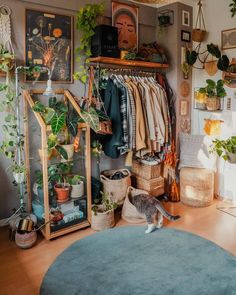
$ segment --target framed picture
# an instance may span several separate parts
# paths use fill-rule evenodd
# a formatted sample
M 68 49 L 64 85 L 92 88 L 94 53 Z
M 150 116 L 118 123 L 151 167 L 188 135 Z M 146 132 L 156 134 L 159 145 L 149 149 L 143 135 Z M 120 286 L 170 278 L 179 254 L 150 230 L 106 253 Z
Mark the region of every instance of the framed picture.
M 180 100 L 180 104 L 179 115 L 182 116 L 188 116 L 188 101 L 186 100 Z
M 186 42 L 191 42 L 191 33 L 187 31 L 183 30 L 181 30 L 181 41 Z
M 137 51 L 138 49 L 138 7 L 134 5 L 131 5 L 114 1 L 112 3 L 112 25 L 118 28 L 118 45 L 121 50 Z
M 185 26 L 190 26 L 190 12 L 188 11 L 183 10 L 182 13 L 182 25 Z
M 236 48 L 236 28 L 233 29 L 225 30 L 221 32 L 221 38 L 222 50 L 230 49 L 235 48 Z
M 25 63 L 28 67 L 30 65 L 47 66 L 51 71 L 51 80 L 60 83 L 73 83 L 73 18 L 72 16 L 56 14 L 29 9 L 26 9 L 25 15 L 26 19 L 25 24 Z M 48 81 L 48 73 L 41 73 L 37 80 L 37 81 Z M 36 78 L 26 76 L 26 82 L 34 81 Z

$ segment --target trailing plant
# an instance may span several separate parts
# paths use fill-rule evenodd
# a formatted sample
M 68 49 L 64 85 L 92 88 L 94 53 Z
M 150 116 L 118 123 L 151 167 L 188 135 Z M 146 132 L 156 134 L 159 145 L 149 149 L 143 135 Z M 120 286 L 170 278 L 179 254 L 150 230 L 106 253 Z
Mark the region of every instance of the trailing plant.
M 227 71 L 227 70 L 229 66 L 229 60 L 227 56 L 226 55 L 222 55 L 220 50 L 218 46 L 212 43 L 208 44 L 207 45 L 207 50 L 200 52 L 200 48 L 201 44 L 200 42 L 195 49 L 195 50 L 186 49 L 186 63 L 190 66 L 194 66 L 194 65 L 198 59 L 202 64 L 204 68 L 205 61 L 206 62 L 209 55 L 211 54 L 212 56 L 217 58 L 217 66 L 219 70 L 223 71 Z M 204 55 L 204 59 L 202 61 L 201 56 Z
M 227 153 L 231 153 L 236 154 L 236 136 L 231 136 L 231 137 L 225 140 L 223 140 L 217 139 L 213 140 L 213 143 L 211 147 L 210 152 L 213 153 L 215 152 L 218 156 L 223 158 L 226 162 L 229 158 L 229 157 Z
M 208 79 L 206 80 L 207 86 L 199 89 L 199 92 L 207 95 L 207 97 L 217 97 L 221 98 L 226 96 L 226 92 L 224 88 L 224 81 L 220 79 L 216 82 L 210 79 Z
M 70 177 L 67 177 L 67 182 L 71 185 L 78 185 L 84 178 L 85 177 L 78 174 L 75 174 L 77 175 L 73 175 L 72 177 L 68 176 Z
M 101 196 L 102 196 L 102 200 L 100 206 L 97 204 L 96 204 L 92 206 L 92 210 L 94 213 L 94 215 L 97 215 L 98 212 L 106 212 L 117 208 L 117 203 L 113 202 L 109 196 L 109 194 L 105 192 L 100 192 Z
M 231 15 L 231 17 L 234 17 L 236 14 L 236 0 L 232 0 L 232 3 L 229 4 Z
M 74 112 L 69 110 L 67 105 L 62 101 L 57 101 L 56 97 L 49 97 L 49 105 L 48 107 L 44 105 L 40 102 L 36 100 L 33 110 L 36 112 L 40 113 L 44 120 L 47 125 L 51 126 L 52 133 L 48 137 L 47 141 L 48 149 L 48 153 L 55 149 L 63 158 L 67 160 L 68 156 L 66 150 L 61 145 L 70 143 L 70 136 L 71 134 L 74 138 L 77 134 L 78 120 L 78 115 Z
M 76 24 L 77 30 L 81 31 L 82 32 L 82 36 L 80 40 L 80 45 L 76 50 L 77 55 L 78 53 L 77 61 L 80 63 L 84 62 L 84 65 L 80 65 L 79 67 L 79 71 L 74 74 L 74 78 L 80 80 L 84 83 L 86 83 L 87 76 L 86 69 L 86 64 L 88 63 L 88 59 L 91 55 L 91 39 L 94 34 L 94 31 L 97 24 L 96 20 L 98 16 L 101 16 L 104 12 L 104 5 L 105 4 L 102 3 L 98 4 L 86 4 L 86 6 L 81 8 L 78 12 L 76 18 Z

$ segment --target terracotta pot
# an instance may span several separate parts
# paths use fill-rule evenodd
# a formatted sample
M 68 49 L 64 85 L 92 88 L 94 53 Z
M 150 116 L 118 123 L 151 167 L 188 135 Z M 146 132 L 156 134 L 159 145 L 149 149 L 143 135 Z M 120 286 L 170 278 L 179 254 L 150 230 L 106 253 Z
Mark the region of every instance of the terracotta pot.
M 193 29 L 192 36 L 192 40 L 196 42 L 202 42 L 206 39 L 207 33 L 205 30 L 197 29 Z
M 69 200 L 70 190 L 70 185 L 66 184 L 65 185 L 63 184 L 56 184 L 54 187 L 55 193 L 56 191 L 57 198 L 57 202 L 59 203 L 63 203 Z

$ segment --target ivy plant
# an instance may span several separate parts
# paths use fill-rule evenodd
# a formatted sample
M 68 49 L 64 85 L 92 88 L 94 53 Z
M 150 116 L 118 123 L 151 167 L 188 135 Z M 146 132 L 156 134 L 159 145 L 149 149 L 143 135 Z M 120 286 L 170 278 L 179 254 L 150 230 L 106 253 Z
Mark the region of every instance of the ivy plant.
M 86 83 L 87 75 L 86 70 L 86 66 L 88 62 L 88 59 L 91 55 L 91 39 L 94 34 L 94 31 L 97 24 L 97 17 L 102 15 L 104 12 L 104 3 L 98 4 L 86 4 L 86 6 L 81 8 L 78 12 L 76 18 L 76 26 L 77 30 L 81 32 L 82 36 L 80 40 L 80 46 L 75 50 L 78 55 L 76 59 L 80 64 L 79 71 L 74 74 L 74 78 L 79 80 L 84 83 Z
M 229 4 L 231 15 L 231 17 L 234 17 L 236 14 L 236 0 L 232 0 L 232 3 Z

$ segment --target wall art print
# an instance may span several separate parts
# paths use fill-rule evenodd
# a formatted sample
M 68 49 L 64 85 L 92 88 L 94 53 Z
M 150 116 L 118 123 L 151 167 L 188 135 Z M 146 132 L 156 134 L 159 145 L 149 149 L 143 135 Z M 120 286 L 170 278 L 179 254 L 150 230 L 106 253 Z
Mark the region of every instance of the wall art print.
M 138 7 L 134 5 L 131 5 L 114 1 L 112 3 L 112 25 L 118 28 L 118 45 L 121 50 L 137 51 L 138 49 Z
M 51 80 L 60 83 L 73 83 L 73 16 L 55 14 L 47 12 L 39 11 L 30 9 L 26 9 L 25 36 L 25 62 L 27 66 L 32 65 L 47 66 L 51 71 Z M 41 73 L 37 80 L 40 81 L 47 81 L 48 77 L 47 73 Z M 35 80 L 35 77 L 26 77 L 27 82 Z
M 236 48 L 236 28 L 233 29 L 225 30 L 221 32 L 221 38 L 222 50 L 233 49 L 231 48 Z

